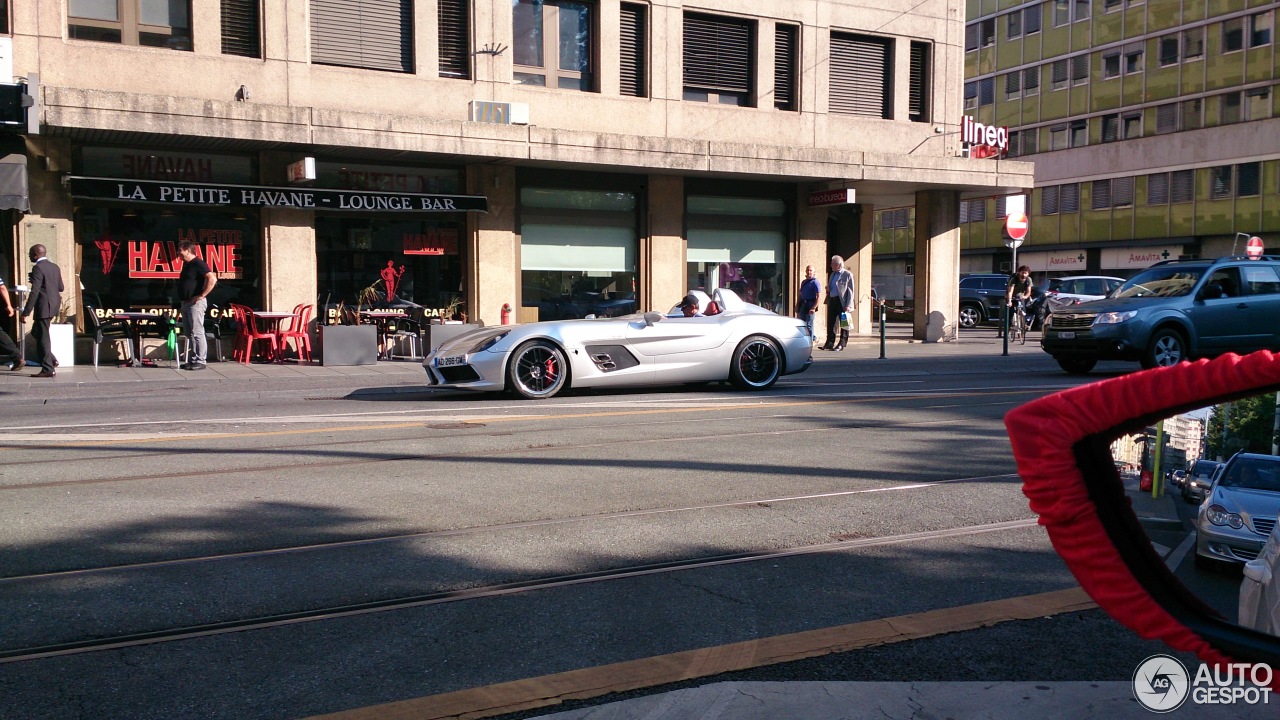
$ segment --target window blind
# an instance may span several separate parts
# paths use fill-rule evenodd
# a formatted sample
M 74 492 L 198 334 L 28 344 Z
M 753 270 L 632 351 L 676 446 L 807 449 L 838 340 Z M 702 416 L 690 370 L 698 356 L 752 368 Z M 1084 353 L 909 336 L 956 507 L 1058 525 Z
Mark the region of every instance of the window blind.
M 890 118 L 889 71 L 889 43 L 887 39 L 867 36 L 831 33 L 830 89 L 830 112 L 877 118 Z
M 439 0 L 438 8 L 439 18 L 439 76 L 444 77 L 466 79 L 471 78 L 471 54 L 469 4 L 467 0 Z
M 258 58 L 262 58 L 261 45 L 260 10 L 259 0 L 221 0 L 221 54 Z

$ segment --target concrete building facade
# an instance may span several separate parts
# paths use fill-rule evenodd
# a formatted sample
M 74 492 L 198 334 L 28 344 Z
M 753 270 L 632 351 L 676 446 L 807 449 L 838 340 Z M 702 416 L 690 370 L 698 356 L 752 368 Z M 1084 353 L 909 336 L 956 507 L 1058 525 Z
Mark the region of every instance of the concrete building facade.
M 1257 235 L 1273 250 L 1280 242 L 1280 61 L 1276 51 L 1277 2 L 1253 0 L 967 0 L 964 107 L 977 121 L 1009 127 L 1009 156 L 1035 162 L 1035 188 L 1029 199 L 1030 233 L 1017 261 L 1030 265 L 1036 277 L 1087 274 L 1129 276 L 1159 260 L 1184 256 L 1214 257 L 1243 254 L 1248 237 Z M 961 207 L 962 272 L 1007 271 L 1011 258 L 1002 243 L 1002 197 L 969 198 Z M 884 257 L 905 257 L 910 212 L 905 208 L 899 216 L 877 217 L 876 252 Z
M 169 2 L 39 0 L 1 5 L 11 76 L 26 79 L 34 101 L 27 129 L 10 130 L 11 156 L 25 165 L 26 198 L 6 205 L 0 272 L 26 277 L 25 247 L 39 241 L 64 270 L 72 316 L 87 302 L 96 312 L 172 306 L 178 241 L 192 239 L 221 279 L 213 300 L 278 310 L 317 302 L 321 318 L 364 297 L 419 306 L 430 316 L 466 314 L 471 321 L 516 321 L 670 308 L 689 288 L 731 287 L 751 301 L 790 314 L 806 264 L 824 278 L 829 255 L 847 256 L 864 300 L 869 292 L 875 205 L 922 207 L 914 245 L 934 280 L 915 317 L 918 337 L 938 341 L 954 330 L 961 235 L 956 213 L 961 194 L 1002 194 L 1030 187 L 1032 167 L 1019 161 L 969 161 L 958 138 L 963 84 L 963 5 L 958 0 L 773 2 L 710 0 L 698 3 L 597 0 L 200 0 Z M 870 331 L 870 303 L 861 302 L 855 330 Z

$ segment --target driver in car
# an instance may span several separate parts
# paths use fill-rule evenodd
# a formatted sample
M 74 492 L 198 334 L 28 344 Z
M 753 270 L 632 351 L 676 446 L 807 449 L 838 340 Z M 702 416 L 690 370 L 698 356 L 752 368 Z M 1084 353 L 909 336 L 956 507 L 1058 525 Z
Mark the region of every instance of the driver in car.
M 700 302 L 698 297 L 694 293 L 689 293 L 684 297 L 679 306 L 681 315 L 675 317 L 700 317 L 704 316 L 700 309 Z

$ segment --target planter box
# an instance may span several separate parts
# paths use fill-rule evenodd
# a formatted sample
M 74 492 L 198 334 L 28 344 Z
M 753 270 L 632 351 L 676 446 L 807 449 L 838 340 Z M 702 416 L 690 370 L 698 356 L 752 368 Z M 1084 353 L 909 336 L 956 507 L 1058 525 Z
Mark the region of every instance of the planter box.
M 51 347 L 54 355 L 61 366 L 67 367 L 73 365 L 75 361 L 75 330 L 74 325 L 67 323 L 51 323 L 50 328 Z M 39 359 L 36 354 L 36 343 L 28 331 L 25 341 L 25 349 L 26 359 L 39 363 Z M 31 324 L 27 324 L 28 330 Z
M 429 323 L 422 326 L 423 332 L 423 342 L 424 356 L 429 354 L 437 347 L 448 340 L 471 331 L 479 329 L 482 325 L 471 323 L 457 323 L 435 324 Z
M 313 355 L 318 356 L 320 363 L 325 366 L 376 365 L 378 353 L 377 328 L 373 325 L 326 325 L 319 327 L 319 341 L 313 348 Z

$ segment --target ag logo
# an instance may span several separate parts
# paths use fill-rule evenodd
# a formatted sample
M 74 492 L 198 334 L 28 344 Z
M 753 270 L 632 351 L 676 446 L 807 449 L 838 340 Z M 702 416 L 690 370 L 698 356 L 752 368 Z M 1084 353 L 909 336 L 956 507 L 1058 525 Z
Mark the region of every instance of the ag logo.
M 1154 655 L 1143 661 L 1135 671 L 1132 681 L 1134 696 L 1143 707 L 1158 714 L 1172 711 L 1181 706 L 1189 695 L 1189 675 L 1184 665 L 1177 659 L 1168 655 Z

